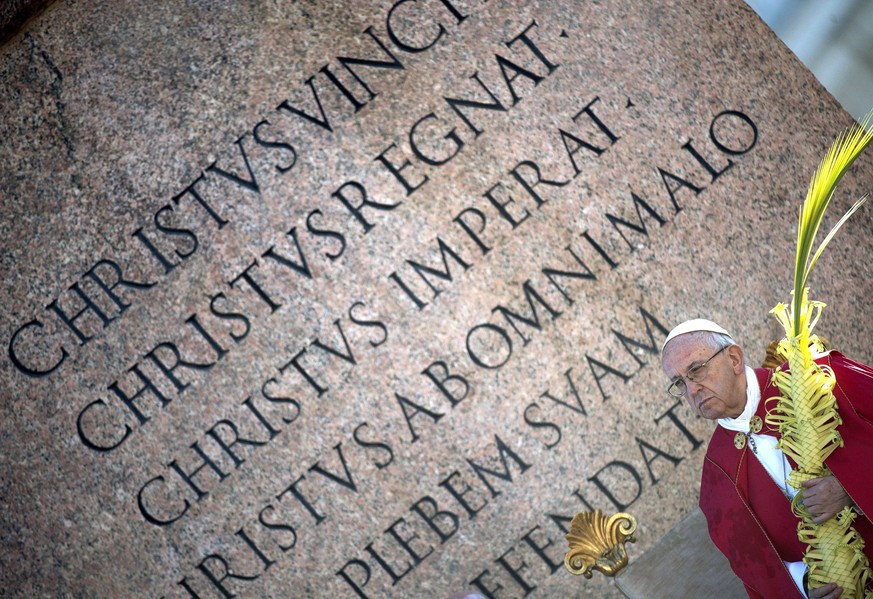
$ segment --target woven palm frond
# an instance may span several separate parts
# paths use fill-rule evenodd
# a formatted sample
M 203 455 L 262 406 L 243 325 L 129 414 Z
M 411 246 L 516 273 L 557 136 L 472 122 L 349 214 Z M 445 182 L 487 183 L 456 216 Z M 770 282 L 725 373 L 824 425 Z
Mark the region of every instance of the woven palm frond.
M 840 135 L 828 152 L 813 177 L 799 217 L 793 294 L 791 307 L 779 303 L 772 311 L 784 329 L 785 337 L 778 344 L 773 353 L 788 362 L 789 370 L 774 370 L 773 381 L 782 393 L 766 420 L 781 432 L 780 448 L 798 464 L 788 482 L 799 491 L 792 505 L 801 522 L 798 529 L 799 540 L 809 545 L 804 561 L 810 566 L 809 582 L 812 589 L 833 581 L 843 587 L 843 599 L 860 599 L 865 596 L 865 588 L 873 573 L 863 552 L 864 542 L 851 525 L 855 515 L 847 508 L 823 524 L 816 524 L 803 505 L 801 482 L 831 474 L 824 462 L 843 443 L 839 432 L 840 418 L 832 390 L 836 382 L 834 372 L 815 363 L 812 348 L 821 348 L 821 343 L 812 332 L 825 304 L 810 300 L 807 285 L 811 271 L 824 249 L 844 222 L 859 208 L 866 198 L 862 198 L 840 219 L 810 258 L 814 240 L 837 185 L 856 158 L 873 141 L 873 132 L 866 129 L 870 121 L 869 115 L 861 125 L 855 125 Z

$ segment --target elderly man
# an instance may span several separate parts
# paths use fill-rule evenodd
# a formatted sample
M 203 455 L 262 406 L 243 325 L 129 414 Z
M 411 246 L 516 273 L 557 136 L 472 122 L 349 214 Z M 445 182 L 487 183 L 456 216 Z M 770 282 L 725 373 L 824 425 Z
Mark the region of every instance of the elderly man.
M 768 409 L 772 409 L 780 392 L 771 381 L 771 370 L 747 368 L 742 350 L 724 328 L 708 320 L 696 319 L 681 324 L 670 332 L 662 349 L 662 368 L 670 380 L 668 391 L 671 395 L 685 398 L 694 412 L 718 423 L 708 447 L 702 472 L 700 506 L 707 519 L 710 535 L 744 585 L 751 598 L 777 599 L 806 596 L 804 545 L 797 540 L 797 518 L 791 511 L 790 500 L 797 492 L 786 482 L 793 465 L 776 445 L 780 435 L 764 421 Z M 815 361 L 832 368 L 838 382 L 834 390 L 842 423 L 838 429 L 845 443 L 825 461 L 833 475 L 803 483 L 803 502 L 817 522 L 824 522 L 849 505 L 859 513 L 854 525 L 866 542 L 865 553 L 873 559 L 873 525 L 866 515 L 873 512 L 873 369 L 849 360 L 837 352 L 829 352 Z M 809 599 L 835 599 L 843 593 L 834 583 L 807 591 Z

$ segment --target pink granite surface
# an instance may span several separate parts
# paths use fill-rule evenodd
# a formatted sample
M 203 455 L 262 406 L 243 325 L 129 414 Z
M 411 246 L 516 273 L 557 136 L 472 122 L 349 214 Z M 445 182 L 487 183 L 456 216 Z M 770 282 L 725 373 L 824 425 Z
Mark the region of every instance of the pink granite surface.
M 13 597 L 446 597 L 466 587 L 498 597 L 621 596 L 609 579 L 576 580 L 562 569 L 564 519 L 587 507 L 626 508 L 641 522 L 631 559 L 651 546 L 696 504 L 702 441 L 712 427 L 666 395 L 654 349 L 678 320 L 706 315 L 728 326 L 756 360 L 779 330 L 768 309 L 789 296 L 796 211 L 817 161 L 850 117 L 740 0 L 639 2 L 629 0 L 524 2 L 444 1 L 392 2 L 193 3 L 67 2 L 56 3 L 0 53 L 0 272 L 0 382 L 0 588 Z M 871 209 L 862 209 L 834 242 L 812 278 L 813 294 L 828 303 L 821 330 L 848 355 L 871 362 Z M 873 184 L 873 158 L 863 156 L 838 192 L 830 222 Z

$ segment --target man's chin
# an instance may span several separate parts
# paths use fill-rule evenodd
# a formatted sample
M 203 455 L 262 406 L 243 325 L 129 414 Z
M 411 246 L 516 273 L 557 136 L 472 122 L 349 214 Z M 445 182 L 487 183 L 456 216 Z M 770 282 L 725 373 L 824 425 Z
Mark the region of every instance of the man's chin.
M 706 419 L 711 420 L 716 420 L 722 417 L 715 408 L 712 404 L 712 400 L 704 400 L 698 407 L 698 411 L 701 416 Z

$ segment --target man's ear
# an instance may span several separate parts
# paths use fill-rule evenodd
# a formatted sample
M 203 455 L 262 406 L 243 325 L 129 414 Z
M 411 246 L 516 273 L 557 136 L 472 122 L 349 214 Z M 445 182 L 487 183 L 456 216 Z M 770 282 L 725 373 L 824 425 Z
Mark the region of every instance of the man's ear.
M 744 355 L 742 348 L 737 345 L 731 345 L 725 350 L 730 360 L 733 371 L 737 375 L 745 372 Z

